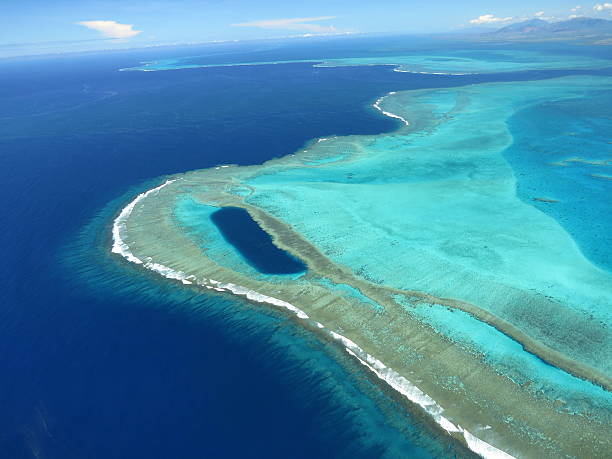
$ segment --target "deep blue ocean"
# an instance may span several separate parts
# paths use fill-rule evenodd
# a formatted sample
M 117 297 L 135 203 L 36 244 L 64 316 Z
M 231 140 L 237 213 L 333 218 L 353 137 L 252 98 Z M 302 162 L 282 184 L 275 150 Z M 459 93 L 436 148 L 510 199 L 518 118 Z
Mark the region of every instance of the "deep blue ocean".
M 213 68 L 158 72 L 117 72 L 119 68 L 136 66 L 143 60 L 208 52 L 221 53 L 222 47 L 191 49 L 166 49 L 0 60 L 0 152 L 2 228 L 0 235 L 0 458 L 382 457 L 450 457 L 464 455 L 464 450 L 435 436 L 424 421 L 402 409 L 391 396 L 372 384 L 358 365 L 338 358 L 338 350 L 301 332 L 288 317 L 228 296 L 208 295 L 178 287 L 127 265 L 109 253 L 109 223 L 124 204 L 165 175 L 225 163 L 254 164 L 293 152 L 312 138 L 329 135 L 370 134 L 393 130 L 398 124 L 370 107 L 375 98 L 391 90 L 459 85 L 475 82 L 541 78 L 572 72 L 538 72 L 502 75 L 447 76 L 400 74 L 386 67 L 314 68 L 309 64 Z M 316 51 L 299 44 L 302 55 L 341 55 L 347 44 L 316 42 Z M 261 51 L 256 43 L 239 49 L 245 55 Z M 266 45 L 266 59 L 275 59 L 274 46 Z M 292 53 L 280 47 L 276 59 Z

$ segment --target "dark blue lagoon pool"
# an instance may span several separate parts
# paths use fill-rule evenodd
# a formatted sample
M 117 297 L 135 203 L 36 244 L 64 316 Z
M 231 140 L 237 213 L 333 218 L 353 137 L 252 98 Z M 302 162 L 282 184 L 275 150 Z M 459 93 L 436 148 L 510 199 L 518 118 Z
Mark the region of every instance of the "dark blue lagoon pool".
M 245 209 L 236 207 L 224 207 L 210 215 L 213 222 L 221 232 L 226 241 L 232 245 L 247 261 L 253 267 L 263 274 L 293 274 L 306 271 L 307 267 L 303 262 L 285 251 L 280 249 L 273 244 L 271 236 L 259 226 Z

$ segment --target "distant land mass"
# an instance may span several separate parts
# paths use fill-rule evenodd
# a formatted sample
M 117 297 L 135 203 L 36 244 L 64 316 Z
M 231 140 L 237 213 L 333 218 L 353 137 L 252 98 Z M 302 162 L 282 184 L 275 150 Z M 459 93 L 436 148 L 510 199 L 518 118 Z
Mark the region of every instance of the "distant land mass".
M 490 31 L 472 30 L 466 34 L 466 38 L 474 39 L 480 41 L 496 41 L 500 40 L 517 41 L 545 41 L 568 40 L 579 40 L 591 44 L 612 45 L 612 21 L 604 19 L 583 17 L 579 17 L 559 22 L 550 22 L 540 19 L 533 19 L 511 24 L 497 30 Z

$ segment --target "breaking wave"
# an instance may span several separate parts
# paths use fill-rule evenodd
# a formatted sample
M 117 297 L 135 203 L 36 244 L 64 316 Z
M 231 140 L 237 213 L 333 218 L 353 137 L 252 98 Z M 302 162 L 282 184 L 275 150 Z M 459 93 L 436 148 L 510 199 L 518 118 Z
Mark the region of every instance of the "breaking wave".
M 126 229 L 126 223 L 137 204 L 152 194 L 156 193 L 166 186 L 177 180 L 166 180 L 165 183 L 140 194 L 126 206 L 122 210 L 113 222 L 112 231 L 113 242 L 111 251 L 121 256 L 132 263 L 138 264 L 168 279 L 176 280 L 188 285 L 194 284 L 212 290 L 220 292 L 226 292 L 245 297 L 251 301 L 270 305 L 292 312 L 298 319 L 308 320 L 322 332 L 341 344 L 347 352 L 370 370 L 381 380 L 411 402 L 421 407 L 444 430 L 449 433 L 458 433 L 462 435 L 468 447 L 477 454 L 486 459 L 515 459 L 511 455 L 478 438 L 460 426 L 454 424 L 443 415 L 444 410 L 436 401 L 394 370 L 366 352 L 353 341 L 327 328 L 319 322 L 312 321 L 306 313 L 292 304 L 277 298 L 265 295 L 242 286 L 230 283 L 226 283 L 208 278 L 199 278 L 155 262 L 149 256 L 143 261 L 132 253 L 129 246 L 123 239 Z M 388 116 L 399 118 L 408 124 L 402 117 L 384 112 Z M 384 97 L 376 102 L 379 104 Z
M 391 92 L 384 96 L 383 96 L 376 100 L 376 101 L 373 105 L 373 107 L 379 111 L 384 115 L 393 118 L 398 119 L 403 122 L 406 126 L 409 126 L 410 124 L 406 119 L 401 116 L 395 114 L 384 110 L 381 106 L 381 104 L 384 100 L 384 99 L 390 95 L 396 94 L 394 93 L 396 92 Z

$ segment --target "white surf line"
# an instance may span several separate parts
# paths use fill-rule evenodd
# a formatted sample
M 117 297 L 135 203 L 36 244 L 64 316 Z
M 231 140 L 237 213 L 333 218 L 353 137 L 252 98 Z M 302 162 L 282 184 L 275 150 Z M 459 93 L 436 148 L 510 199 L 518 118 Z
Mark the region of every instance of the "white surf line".
M 113 243 L 111 252 L 118 254 L 133 263 L 142 265 L 146 268 L 159 274 L 166 278 L 171 279 L 178 280 L 187 285 L 192 284 L 196 276 L 189 276 L 185 273 L 154 262 L 150 257 L 144 261 L 134 255 L 131 251 L 127 243 L 123 240 L 122 235 L 125 233 L 127 220 L 138 203 L 153 193 L 157 192 L 161 189 L 177 180 L 177 179 L 167 181 L 161 185 L 140 194 L 132 201 L 128 205 L 122 209 L 118 217 L 114 220 L 112 229 Z
M 121 255 L 129 261 L 137 264 L 141 264 L 144 262 L 138 258 L 129 250 L 129 246 L 122 240 L 122 235 L 125 231 L 126 223 L 134 208 L 139 202 L 151 194 L 158 191 L 176 180 L 168 180 L 163 184 L 140 194 L 132 201 L 128 205 L 122 209 L 118 217 L 114 221 L 112 231 L 113 241 L 112 252 Z
M 442 415 L 444 409 L 433 399 L 404 377 L 366 352 L 351 340 L 327 328 L 319 322 L 314 322 L 315 326 L 342 344 L 348 353 L 373 372 L 376 376 L 413 403 L 418 405 L 433 418 L 436 423 L 448 433 L 462 433 L 468 448 L 485 459 L 516 459 L 509 454 L 478 438 L 460 426 L 454 424 Z M 146 269 L 156 272 L 166 278 L 180 281 L 184 284 L 195 284 L 220 292 L 230 292 L 239 296 L 243 296 L 252 301 L 269 304 L 290 311 L 300 319 L 305 320 L 310 318 L 305 312 L 288 302 L 268 296 L 238 285 L 205 278 L 198 280 L 195 276 L 184 273 L 155 262 L 148 256 L 145 262 L 133 254 L 128 246 L 121 237 L 125 232 L 127 220 L 137 204 L 150 195 L 177 180 L 168 180 L 164 184 L 140 194 L 123 209 L 114 221 L 112 230 L 113 240 L 112 252 L 120 255 L 130 262 L 143 265 Z
M 386 95 L 379 98 L 376 101 L 373 105 L 373 107 L 382 113 L 382 114 L 392 118 L 398 119 L 402 121 L 406 126 L 409 126 L 410 124 L 406 119 L 400 116 L 390 112 L 386 111 L 381 107 L 381 103 L 382 103 L 384 99 L 391 95 L 396 94 L 396 92 L 391 92 Z
M 418 405 L 433 418 L 437 424 L 449 433 L 455 432 L 462 433 L 469 449 L 486 459 L 515 459 L 511 455 L 478 438 L 459 425 L 455 425 L 447 418 L 441 415 L 445 410 L 432 398 L 422 391 L 415 385 L 392 369 L 364 351 L 355 343 L 345 337 L 330 330 L 331 336 L 345 345 L 345 350 L 373 372 L 376 376 L 412 402 Z
M 441 75 L 456 76 L 473 75 L 477 75 L 480 73 L 472 72 L 459 73 L 439 72 L 416 71 L 402 69 L 398 67 L 398 68 L 393 69 L 394 72 L 405 73 L 417 74 L 428 75 Z

